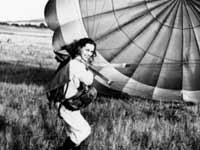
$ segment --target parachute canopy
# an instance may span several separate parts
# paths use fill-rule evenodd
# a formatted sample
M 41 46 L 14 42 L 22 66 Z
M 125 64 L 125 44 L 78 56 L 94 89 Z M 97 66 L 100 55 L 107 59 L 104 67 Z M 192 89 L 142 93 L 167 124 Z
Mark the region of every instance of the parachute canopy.
M 99 78 L 95 78 L 102 86 L 118 91 L 122 91 L 131 95 L 137 95 L 154 99 L 171 101 L 176 100 L 180 100 L 196 102 L 200 102 L 200 11 L 200 1 L 196 0 L 108 0 L 49 0 L 45 8 L 45 19 L 50 29 L 54 30 L 53 41 L 53 48 L 60 49 L 63 45 L 71 43 L 73 40 L 85 37 L 89 37 L 93 39 L 97 42 L 97 48 L 98 54 L 95 60 L 97 63 L 110 64 L 116 63 L 121 64 L 125 64 L 125 67 L 120 68 L 108 67 L 104 67 L 99 70 L 102 74 L 113 81 L 112 85 L 108 85 Z

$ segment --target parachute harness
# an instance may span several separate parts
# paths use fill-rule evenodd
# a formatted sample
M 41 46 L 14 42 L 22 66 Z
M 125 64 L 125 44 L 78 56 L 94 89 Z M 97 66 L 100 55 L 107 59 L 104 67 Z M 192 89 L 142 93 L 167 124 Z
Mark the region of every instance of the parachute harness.
M 74 111 L 74 110 L 78 110 L 85 107 L 91 103 L 97 96 L 97 92 L 95 88 L 94 87 L 85 85 L 84 83 L 80 81 L 80 85 L 77 89 L 78 91 L 74 96 L 67 98 L 65 98 L 65 96 L 67 92 L 70 80 L 69 77 L 69 63 L 65 63 L 63 64 L 61 63 L 57 70 L 55 75 L 51 83 L 50 82 L 50 87 L 54 87 L 49 89 L 46 94 L 49 101 L 49 105 L 51 109 L 51 105 L 53 101 L 54 105 L 56 108 L 58 108 L 58 115 L 61 107 L 64 106 L 68 109 Z M 87 64 L 84 62 L 78 59 L 76 59 L 80 62 L 85 64 L 87 69 Z M 62 73 L 62 77 L 61 75 Z

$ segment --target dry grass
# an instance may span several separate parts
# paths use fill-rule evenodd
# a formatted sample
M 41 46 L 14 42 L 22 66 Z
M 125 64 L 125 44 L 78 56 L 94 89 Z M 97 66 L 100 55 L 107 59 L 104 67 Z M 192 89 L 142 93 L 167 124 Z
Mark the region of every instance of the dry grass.
M 54 108 L 49 109 L 45 95 L 40 95 L 44 89 L 44 85 L 48 82 L 53 72 L 57 65 L 55 61 L 51 48 L 51 37 L 39 37 L 27 36 L 4 34 L 0 34 L 0 60 L 0 146 L 0 150 L 52 150 L 62 143 L 67 135 L 68 130 L 66 125 L 61 119 L 57 117 L 57 112 Z M 84 115 L 91 125 L 93 132 L 83 144 L 82 148 L 92 150 L 167 150 L 196 150 L 200 149 L 200 118 L 197 106 L 188 106 L 184 104 L 169 104 L 155 103 L 139 98 L 129 98 L 125 99 L 100 97 L 97 100 L 82 111 Z

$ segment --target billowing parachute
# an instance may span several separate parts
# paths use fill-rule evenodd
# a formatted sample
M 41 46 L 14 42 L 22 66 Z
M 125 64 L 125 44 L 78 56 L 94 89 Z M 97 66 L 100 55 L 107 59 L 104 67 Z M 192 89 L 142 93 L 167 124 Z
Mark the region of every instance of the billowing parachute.
M 101 64 L 106 64 L 110 67 L 103 66 L 99 71 L 105 76 L 114 82 L 110 85 L 107 84 L 97 76 L 98 86 L 111 89 L 118 91 L 122 91 L 131 95 L 137 95 L 163 101 L 183 100 L 185 101 L 200 102 L 200 13 L 200 1 L 196 0 L 108 0 L 49 0 L 45 8 L 45 18 L 49 28 L 54 31 L 53 40 L 53 47 L 58 50 L 64 45 L 69 43 L 76 39 L 84 37 L 89 37 L 95 40 L 97 44 L 98 55 L 94 62 Z M 125 64 L 124 67 L 118 68 L 109 66 L 109 64 Z

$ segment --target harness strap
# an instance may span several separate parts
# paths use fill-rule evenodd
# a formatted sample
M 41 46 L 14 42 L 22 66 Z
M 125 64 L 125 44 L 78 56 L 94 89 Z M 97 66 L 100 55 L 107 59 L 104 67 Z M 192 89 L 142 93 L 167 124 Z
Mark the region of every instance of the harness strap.
M 60 114 L 60 110 L 62 106 L 66 106 L 64 104 L 64 102 L 68 100 L 73 99 L 79 98 L 83 93 L 84 95 L 85 89 L 79 90 L 81 89 L 79 89 L 77 94 L 69 98 L 65 98 L 65 97 L 60 101 L 62 102 L 59 102 L 58 108 L 57 113 L 58 111 L 58 115 L 62 120 L 62 116 Z M 67 83 L 67 86 L 64 92 L 64 97 L 67 92 L 68 86 L 68 85 Z
M 58 116 L 62 119 L 63 119 L 61 115 L 60 114 L 60 110 L 62 106 L 62 104 L 60 102 L 58 108 L 57 112 Z
M 57 111 L 59 117 L 62 119 L 61 114 L 60 116 L 60 111 L 61 107 L 63 104 L 62 103 L 64 102 L 66 93 L 67 93 L 69 83 L 65 83 L 67 84 L 66 89 L 64 85 L 64 87 L 63 91 L 64 89 L 63 99 L 62 99 L 60 103 L 59 101 L 58 111 L 57 109 L 58 113 Z

